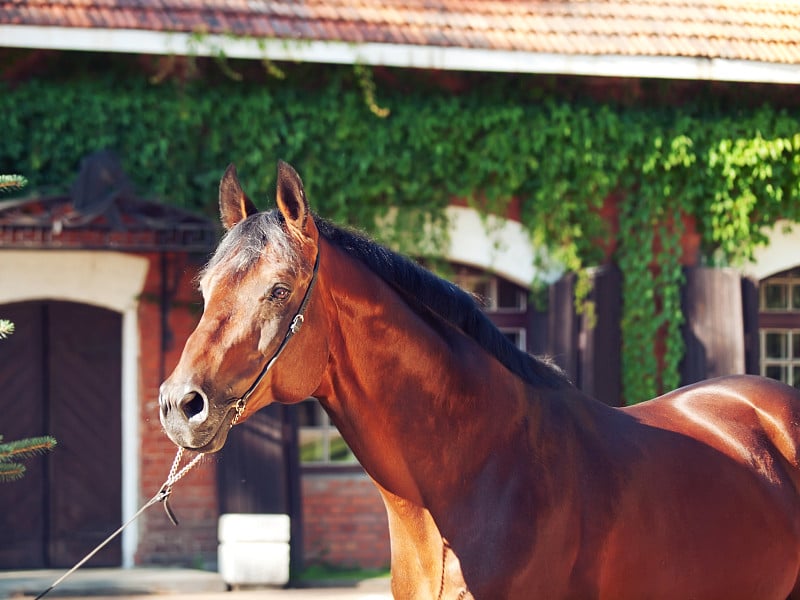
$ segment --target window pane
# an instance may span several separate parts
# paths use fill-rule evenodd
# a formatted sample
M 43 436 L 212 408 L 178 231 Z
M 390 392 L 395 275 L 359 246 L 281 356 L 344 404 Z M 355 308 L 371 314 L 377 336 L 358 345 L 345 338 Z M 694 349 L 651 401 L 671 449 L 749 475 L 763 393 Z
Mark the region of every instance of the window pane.
M 471 292 L 480 298 L 483 304 L 490 305 L 491 303 L 491 287 L 489 281 L 482 279 L 472 279 L 471 284 Z
M 788 308 L 788 293 L 786 284 L 775 283 L 771 284 L 767 283 L 764 287 L 764 308 L 774 310 L 784 310 Z
M 482 308 L 491 308 L 492 304 L 492 296 L 491 283 L 487 278 L 473 275 L 458 275 L 454 281 L 460 288 L 474 295 L 476 300 Z
M 318 428 L 301 428 L 299 431 L 299 445 L 300 463 L 321 462 L 325 461 L 325 447 L 324 440 L 325 430 Z
M 319 402 L 313 399 L 309 399 L 295 405 L 298 412 L 298 420 L 299 424 L 298 439 L 300 459 L 301 464 L 353 464 L 357 462 L 336 428 L 330 423 L 327 415 Z
M 767 365 L 764 370 L 764 374 L 766 377 L 786 382 L 787 380 L 787 375 L 785 367 L 781 365 Z
M 497 307 L 506 310 L 510 309 L 522 311 L 525 307 L 526 301 L 525 293 L 512 283 L 498 278 L 497 287 Z
M 800 285 L 792 285 L 792 289 L 791 308 L 793 310 L 800 310 Z
M 787 358 L 788 344 L 788 333 L 776 332 L 767 332 L 764 337 L 765 341 L 765 356 L 768 358 Z
M 800 389 L 800 366 L 796 365 L 792 367 L 792 374 L 793 376 L 792 385 L 796 388 Z
M 330 445 L 330 461 L 334 463 L 351 463 L 355 462 L 355 458 L 343 439 L 336 429 L 332 427 L 328 430 Z
M 791 332 L 792 358 L 796 359 L 800 358 L 800 332 L 796 331 Z

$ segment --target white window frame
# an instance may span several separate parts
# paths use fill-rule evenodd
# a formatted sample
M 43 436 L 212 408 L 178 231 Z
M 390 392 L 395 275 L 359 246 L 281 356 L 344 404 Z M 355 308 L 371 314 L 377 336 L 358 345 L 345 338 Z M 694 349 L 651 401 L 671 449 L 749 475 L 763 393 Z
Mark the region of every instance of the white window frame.
M 800 307 L 796 308 L 792 307 L 793 288 L 800 287 L 800 277 L 777 277 L 764 280 L 760 286 L 759 293 L 759 308 L 761 312 L 782 313 L 800 313 Z M 766 292 L 767 286 L 784 285 L 787 287 L 787 305 L 784 307 L 766 307 Z
M 759 333 L 760 337 L 760 371 L 763 376 L 767 376 L 767 368 L 773 366 L 779 366 L 785 369 L 786 378 L 780 380 L 795 387 L 800 387 L 800 376 L 796 382 L 794 376 L 795 367 L 800 368 L 800 356 L 793 356 L 793 338 L 800 336 L 800 329 L 788 328 L 772 328 L 761 329 Z M 766 336 L 773 333 L 787 335 L 787 343 L 786 356 L 782 357 L 768 357 L 766 350 Z
M 331 422 L 327 413 L 315 398 L 309 398 L 302 401 L 304 403 L 313 403 L 313 409 L 319 418 L 319 424 L 312 426 L 298 426 L 298 444 L 301 466 L 348 466 L 357 465 L 358 461 L 348 446 L 348 460 L 332 460 L 331 455 L 332 441 L 335 437 L 345 443 L 338 430 Z M 310 435 L 318 436 L 321 447 L 321 457 L 317 460 L 302 460 L 304 437 Z

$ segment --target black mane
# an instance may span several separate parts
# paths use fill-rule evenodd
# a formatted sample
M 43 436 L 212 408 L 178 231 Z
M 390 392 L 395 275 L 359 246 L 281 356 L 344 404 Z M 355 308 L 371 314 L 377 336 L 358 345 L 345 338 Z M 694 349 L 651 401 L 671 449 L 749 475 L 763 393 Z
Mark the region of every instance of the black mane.
M 558 367 L 547 361 L 530 355 L 520 350 L 503 335 L 488 318 L 471 296 L 452 283 L 438 277 L 409 259 L 386 248 L 363 236 L 316 217 L 315 222 L 321 234 L 332 244 L 342 249 L 365 264 L 375 273 L 400 292 L 412 306 L 423 307 L 459 329 L 478 343 L 483 349 L 496 358 L 513 373 L 532 385 L 556 389 L 571 385 L 567 377 Z

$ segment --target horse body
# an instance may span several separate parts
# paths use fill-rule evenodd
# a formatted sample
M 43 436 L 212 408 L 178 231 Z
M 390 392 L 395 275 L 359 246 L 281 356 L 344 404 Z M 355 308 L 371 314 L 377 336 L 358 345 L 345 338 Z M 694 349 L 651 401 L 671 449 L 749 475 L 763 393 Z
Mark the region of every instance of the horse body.
M 391 535 L 393 592 L 396 598 L 420 599 L 467 598 L 727 598 L 785 598 L 795 587 L 800 567 L 800 521 L 798 459 L 800 396 L 792 388 L 761 378 L 730 377 L 688 387 L 629 409 L 613 409 L 585 396 L 554 369 L 525 357 L 490 351 L 481 329 L 480 311 L 433 309 L 424 284 L 399 285 L 422 275 L 384 249 L 313 219 L 297 176 L 287 165 L 280 165 L 277 217 L 259 215 L 228 172 L 221 185 L 220 208 L 229 233 L 201 279 L 207 307 L 175 370 L 161 388 L 161 419 L 176 444 L 211 452 L 222 446 L 231 423 L 273 401 L 296 402 L 312 395 L 318 398 L 384 497 Z M 315 276 L 316 285 L 299 335 L 283 348 L 279 333 L 286 330 Z M 279 366 L 263 370 L 245 395 L 240 393 L 271 353 Z M 378 276 L 381 266 L 408 274 Z M 310 269 L 318 261 L 318 278 Z
M 402 586 L 412 582 L 414 593 L 395 588 L 396 598 L 438 597 L 428 591 L 452 559 L 464 570 L 447 574 L 454 584 L 441 586 L 458 598 L 464 581 L 475 598 L 785 598 L 794 587 L 800 565 L 797 486 L 788 463 L 756 418 L 737 420 L 734 426 L 759 439 L 758 469 L 724 438 L 699 441 L 683 432 L 662 428 L 677 416 L 670 397 L 651 404 L 658 416 L 638 409 L 636 417 L 576 398 L 580 414 L 559 410 L 531 426 L 523 421 L 516 432 L 511 428 L 506 444 L 474 445 L 475 453 L 486 452 L 480 470 L 458 486 L 443 473 L 424 493 L 423 509 L 384 492 L 392 526 L 393 576 Z M 761 383 L 732 379 L 694 387 L 693 393 L 712 393 L 722 399 L 720 387 L 751 384 L 760 390 Z M 419 573 L 419 556 L 426 556 L 427 572 Z M 446 539 L 451 556 L 440 552 L 441 539 Z M 430 442 L 429 453 L 447 452 Z M 440 422 L 438 436 L 449 425 Z M 717 410 L 725 411 L 725 403 L 718 401 Z M 564 403 L 563 395 L 550 401 Z M 427 580 L 424 594 L 419 582 Z M 613 430 L 615 439 L 604 437 Z M 420 523 L 409 530 L 408 522 Z

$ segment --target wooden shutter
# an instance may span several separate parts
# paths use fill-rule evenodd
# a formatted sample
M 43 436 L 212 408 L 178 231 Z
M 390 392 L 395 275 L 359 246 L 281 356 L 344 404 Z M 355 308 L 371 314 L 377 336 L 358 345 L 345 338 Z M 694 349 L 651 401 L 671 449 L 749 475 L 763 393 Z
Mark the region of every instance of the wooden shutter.
M 694 267 L 686 270 L 686 284 L 683 291 L 684 333 L 686 352 L 681 365 L 682 384 L 686 384 L 721 375 L 745 373 L 745 347 L 744 318 L 741 279 L 739 273 L 731 269 Z

